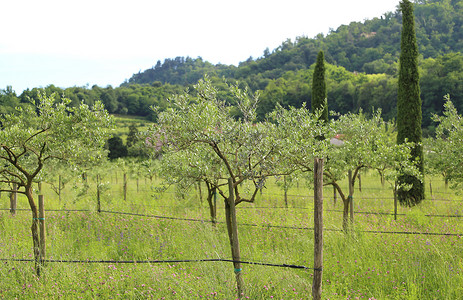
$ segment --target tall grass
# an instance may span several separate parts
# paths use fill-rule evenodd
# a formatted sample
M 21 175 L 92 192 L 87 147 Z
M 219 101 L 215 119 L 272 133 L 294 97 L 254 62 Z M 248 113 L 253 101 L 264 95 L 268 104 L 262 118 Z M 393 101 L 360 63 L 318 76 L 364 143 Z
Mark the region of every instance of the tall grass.
M 386 186 L 383 190 L 375 173 L 363 174 L 362 191 L 356 190 L 354 196 L 355 210 L 365 212 L 355 215 L 355 230 L 348 235 L 339 231 L 342 222 L 341 203 L 334 205 L 332 189 L 325 188 L 325 213 L 323 299 L 460 299 L 463 291 L 463 242 L 460 236 L 425 235 L 428 233 L 463 233 L 462 218 L 426 216 L 430 214 L 455 215 L 461 213 L 459 195 L 445 190 L 438 179 L 433 179 L 433 198 L 429 195 L 422 205 L 411 209 L 400 208 L 397 222 L 391 214 L 371 214 L 393 212 L 392 193 Z M 89 209 L 81 212 L 47 211 L 47 258 L 59 260 L 137 260 L 135 261 L 222 258 L 230 259 L 231 255 L 225 225 L 221 222 L 215 227 L 209 222 L 160 219 L 147 215 L 209 220 L 207 203 L 199 201 L 199 192 L 194 190 L 184 198 L 176 198 L 172 189 L 163 194 L 156 193 L 154 189 L 161 182 L 139 179 L 138 193 L 135 178 L 130 178 L 127 202 L 122 201 L 122 174 L 111 173 L 105 177 L 105 189 L 101 198 L 103 210 L 139 213 L 146 216 L 122 215 L 96 212 L 96 184 L 90 179 L 86 189 L 79 180 L 67 183 L 62 193 L 61 203 L 47 184 L 43 185 L 47 209 Z M 33 262 L 0 261 L 0 298 L 9 299 L 147 299 L 234 299 L 236 295 L 233 265 L 227 262 L 153 263 L 120 264 L 114 263 L 46 263 L 41 279 L 34 276 Z M 284 206 L 283 191 L 271 180 L 254 204 L 240 204 L 237 209 L 242 260 L 246 261 L 313 266 L 313 233 L 310 229 L 313 225 L 313 193 L 303 180 L 288 192 L 288 209 Z M 313 271 L 253 265 L 244 265 L 243 272 L 246 288 L 245 295 L 251 299 L 310 299 Z M 14 217 L 7 211 L 0 211 L 0 258 L 32 258 L 31 216 L 29 211 L 18 211 Z M 218 198 L 218 221 L 224 221 L 223 199 Z M 402 234 L 370 233 L 365 231 L 420 232 L 425 234 Z M 0 208 L 8 208 L 7 195 L 3 193 L 0 198 Z M 19 196 L 18 203 L 21 208 L 28 208 L 25 199 Z

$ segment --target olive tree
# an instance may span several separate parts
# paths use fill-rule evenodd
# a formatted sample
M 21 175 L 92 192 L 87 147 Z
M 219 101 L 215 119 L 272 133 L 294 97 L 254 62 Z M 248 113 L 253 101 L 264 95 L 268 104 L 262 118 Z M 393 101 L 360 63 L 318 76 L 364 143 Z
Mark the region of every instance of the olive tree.
M 235 110 L 226 102 L 218 98 L 219 92 L 207 77 L 198 83 L 192 93 L 187 92 L 174 96 L 170 99 L 171 107 L 158 114 L 158 125 L 152 128 L 152 138 L 162 142 L 162 153 L 175 152 L 183 153 L 183 159 L 188 160 L 180 166 L 193 170 L 196 175 L 207 174 L 208 182 L 225 201 L 227 226 L 234 260 L 239 260 L 239 245 L 236 227 L 233 229 L 234 207 L 243 202 L 254 202 L 258 191 L 265 182 L 265 178 L 275 174 L 274 164 L 275 160 L 277 143 L 273 140 L 275 125 L 267 122 L 261 123 L 256 123 L 256 111 L 258 100 L 258 95 L 253 95 L 235 85 L 227 85 L 227 92 L 232 95 L 236 105 Z M 240 264 L 235 262 L 238 290 L 243 287 Z M 236 118 L 236 106 L 239 110 Z M 220 167 L 213 167 L 219 163 Z
M 463 160 L 463 119 L 458 113 L 458 112 L 447 94 L 445 97 L 443 116 L 433 115 L 432 119 L 439 124 L 436 129 L 436 138 L 428 143 L 427 150 L 429 156 L 428 165 L 433 169 L 435 173 L 440 173 L 456 187 L 460 187 L 463 181 L 463 172 L 462 168 Z
M 408 162 L 402 162 L 404 158 L 410 158 L 410 144 L 405 143 L 398 145 L 390 137 L 388 127 L 381 117 L 380 112 L 376 112 L 371 118 L 367 118 L 362 112 L 355 114 L 350 113 L 345 115 L 337 116 L 337 120 L 332 120 L 325 124 L 319 124 L 317 112 L 313 114 L 305 106 L 298 109 L 292 108 L 285 110 L 280 107 L 273 115 L 276 122 L 282 143 L 281 150 L 282 158 L 285 162 L 286 167 L 291 171 L 313 172 L 312 160 L 316 157 L 326 158 L 324 169 L 324 185 L 331 185 L 337 190 L 343 202 L 343 228 L 346 232 L 349 226 L 349 212 L 351 217 L 350 221 L 353 222 L 353 202 L 354 186 L 360 170 L 364 168 L 380 168 L 385 169 L 394 167 L 397 160 L 408 167 L 413 168 Z M 330 143 L 330 138 L 336 136 L 341 136 L 343 140 L 340 146 Z M 339 182 L 348 176 L 348 191 L 343 190 Z M 385 153 L 400 153 L 399 158 Z M 325 139 L 318 139 L 321 135 Z M 388 173 L 388 180 L 392 174 Z
M 162 191 L 173 185 L 182 196 L 189 191 L 197 184 L 205 183 L 207 189 L 207 202 L 209 206 L 210 217 L 213 224 L 216 224 L 217 218 L 216 201 L 214 201 L 217 191 L 217 187 L 227 185 L 227 182 L 223 180 L 225 172 L 221 160 L 216 154 L 211 152 L 203 145 L 199 144 L 191 147 L 190 149 L 185 149 L 181 151 L 170 151 L 164 154 L 160 160 L 159 165 L 159 174 L 163 179 L 163 186 Z
M 41 263 L 44 258 L 40 248 L 45 249 L 39 240 L 39 219 L 37 203 L 33 193 L 33 183 L 39 181 L 41 176 L 46 172 L 52 161 L 57 161 L 67 164 L 70 169 L 74 169 L 81 163 L 90 164 L 105 156 L 103 148 L 105 142 L 109 136 L 108 128 L 112 125 L 112 119 L 99 101 L 92 107 L 82 104 L 76 107 L 69 107 L 71 100 L 65 98 L 55 103 L 55 95 L 48 96 L 44 94 L 39 94 L 37 106 L 29 106 L 22 108 L 17 108 L 15 112 L 0 116 L 1 127 L 0 136 L 0 191 L 12 192 L 12 185 L 17 186 L 17 192 L 25 195 L 32 213 L 32 224 L 31 228 L 35 261 L 37 274 L 40 274 Z

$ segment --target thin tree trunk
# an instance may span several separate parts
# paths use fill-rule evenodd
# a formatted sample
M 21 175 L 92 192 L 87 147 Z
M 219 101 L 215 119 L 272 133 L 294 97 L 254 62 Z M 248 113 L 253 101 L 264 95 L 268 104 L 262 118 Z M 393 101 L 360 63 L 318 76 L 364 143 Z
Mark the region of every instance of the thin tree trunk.
M 312 288 L 312 298 L 315 300 L 321 300 L 322 286 L 323 264 L 323 159 L 315 158 L 314 165 L 314 274 Z
M 137 193 L 139 193 L 139 174 L 137 174 L 136 183 L 137 189 Z
M 333 194 L 334 206 L 336 206 L 337 200 L 337 191 L 335 186 L 333 186 Z
M 31 183 L 25 186 L 25 191 L 26 197 L 27 197 L 32 214 L 32 221 L 31 230 L 33 242 L 33 250 L 35 262 L 35 268 L 37 276 L 40 276 L 41 267 L 40 254 L 39 228 L 39 218 L 38 209 L 36 204 L 33 198 L 32 189 Z
M 216 192 L 215 188 L 209 188 L 209 185 L 208 188 L 208 195 L 207 199 L 209 206 L 210 215 L 211 221 L 214 226 L 216 226 L 217 222 L 216 211 L 216 204 L 215 200 L 216 196 Z
M 13 192 L 10 193 L 10 212 L 13 216 L 14 215 L 16 214 L 17 202 L 17 184 L 13 184 Z
M 236 278 L 238 294 L 238 299 L 241 299 L 242 296 L 244 296 L 244 283 L 241 272 L 240 253 L 237 224 L 236 221 L 236 215 L 234 195 L 233 181 L 230 177 L 228 181 L 229 189 L 229 198 L 225 200 L 226 215 L 226 219 L 228 232 L 232 255 L 232 258 L 234 262 L 234 270 Z
M 352 171 L 349 171 L 348 174 L 349 192 L 348 200 L 350 207 L 349 206 L 350 212 L 350 220 L 351 226 L 354 222 L 354 217 L 353 202 L 353 198 L 354 188 L 353 184 Z
M 202 193 L 201 182 L 198 181 L 198 190 L 200 203 L 202 204 L 203 200 Z
M 358 176 L 358 182 L 359 192 L 363 191 L 362 190 L 361 175 L 359 172 L 357 176 Z

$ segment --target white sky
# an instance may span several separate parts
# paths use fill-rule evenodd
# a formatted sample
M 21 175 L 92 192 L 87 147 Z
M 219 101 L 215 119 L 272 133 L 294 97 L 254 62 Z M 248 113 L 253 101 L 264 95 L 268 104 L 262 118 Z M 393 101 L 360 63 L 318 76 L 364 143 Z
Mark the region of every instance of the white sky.
M 261 56 L 267 47 L 272 51 L 288 38 L 293 40 L 299 36 L 313 37 L 319 33 L 325 34 L 343 24 L 378 17 L 389 11 L 395 11 L 400 0 L 288 0 L 282 1 L 264 0 L 80 0 L 3 0 L 1 4 L 0 31 L 0 90 L 10 84 L 19 95 L 24 89 L 54 84 L 60 87 L 80 86 L 97 84 L 101 86 L 111 85 L 116 87 L 135 73 L 152 67 L 157 61 L 178 56 L 200 57 L 210 62 L 236 65 L 250 57 L 256 58 Z

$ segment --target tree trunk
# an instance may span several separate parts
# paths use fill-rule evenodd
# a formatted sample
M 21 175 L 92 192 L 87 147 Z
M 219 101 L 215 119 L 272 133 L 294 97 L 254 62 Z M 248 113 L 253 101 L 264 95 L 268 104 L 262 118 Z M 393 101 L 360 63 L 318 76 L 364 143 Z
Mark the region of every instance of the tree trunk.
M 244 296 L 244 283 L 241 272 L 240 253 L 237 224 L 236 219 L 236 215 L 234 195 L 233 181 L 230 177 L 228 181 L 229 189 L 229 198 L 225 200 L 226 220 L 233 261 L 234 261 L 234 270 L 236 278 L 238 294 L 238 299 Z
M 13 216 L 14 215 L 16 214 L 17 202 L 17 194 L 16 189 L 17 191 L 17 185 L 15 184 L 13 184 L 13 192 L 10 193 L 10 212 Z
M 37 276 L 40 276 L 41 267 L 40 252 L 39 229 L 39 218 L 38 209 L 36 204 L 33 198 L 32 188 L 31 184 L 25 186 L 25 191 L 26 197 L 27 197 L 32 214 L 32 222 L 31 229 L 33 244 L 33 248 L 35 263 L 35 268 Z
M 139 173 L 137 173 L 136 183 L 137 189 L 137 193 L 139 193 Z
M 314 274 L 312 288 L 312 298 L 315 300 L 321 300 L 322 286 L 323 264 L 323 159 L 315 158 L 314 165 Z
M 214 188 L 210 188 L 208 185 L 208 194 L 207 199 L 209 206 L 211 222 L 215 227 L 217 222 L 216 211 L 216 189 Z
M 198 190 L 200 203 L 202 204 L 203 200 L 202 193 L 201 182 L 198 181 Z
M 362 190 L 361 175 L 359 172 L 357 176 L 358 176 L 358 184 L 359 192 L 363 191 Z
M 335 186 L 333 186 L 333 194 L 334 206 L 336 206 L 337 200 L 337 191 Z

